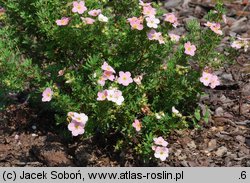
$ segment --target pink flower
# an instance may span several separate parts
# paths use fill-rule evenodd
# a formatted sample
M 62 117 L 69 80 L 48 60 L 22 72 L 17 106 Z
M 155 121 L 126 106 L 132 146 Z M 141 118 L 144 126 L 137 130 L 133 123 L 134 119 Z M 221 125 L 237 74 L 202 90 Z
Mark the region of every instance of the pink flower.
M 208 21 L 208 22 L 204 24 L 206 26 L 210 28 L 210 27 L 214 25 L 214 23 L 212 23 Z
M 180 38 L 180 36 L 175 34 L 170 33 L 168 34 L 172 42 L 173 41 L 174 42 L 178 42 Z
M 132 29 L 142 30 L 143 28 L 143 26 L 140 18 L 134 17 L 126 19 L 128 20 Z
M 113 72 L 109 71 L 104 71 L 103 76 L 104 78 L 110 80 L 110 81 L 114 81 L 115 77 L 113 74 Z
M 135 119 L 134 123 L 132 125 L 136 130 L 138 132 L 141 130 L 142 126 L 142 124 L 139 120 Z
M 155 151 L 157 146 L 154 145 L 150 148 L 153 148 L 151 149 Z
M 107 23 L 109 19 L 107 19 L 109 18 L 103 15 L 104 14 L 100 14 L 98 15 L 98 19 L 100 22 L 104 22 Z
M 231 45 L 232 48 L 238 49 L 242 48 L 243 45 L 241 40 L 238 40 L 234 41 Z
M 109 71 L 113 73 L 116 73 L 114 69 L 106 62 L 104 62 L 101 68 L 103 69 L 101 70 L 108 71 Z
M 95 17 L 99 15 L 100 13 L 101 15 L 101 9 L 94 9 L 90 11 L 87 13 L 91 16 L 94 16 Z
M 86 24 L 90 24 L 89 25 L 94 23 L 96 21 L 94 19 L 86 17 L 86 18 L 81 17 L 82 21 Z
M 141 0 L 139 0 L 139 5 L 142 6 L 151 6 L 151 3 L 145 3 Z
M 72 120 L 71 123 L 68 124 L 68 130 L 71 131 L 73 136 L 77 136 L 82 134 L 86 131 L 84 129 L 85 125 L 83 123 Z
M 151 40 L 158 40 L 158 34 L 156 34 L 157 32 L 153 29 L 151 29 L 147 34 L 148 39 Z
M 62 17 L 61 19 L 56 20 L 56 24 L 59 26 L 63 26 L 68 25 L 70 18 L 66 17 Z
M 53 90 L 52 92 L 51 88 L 47 88 L 43 91 L 42 96 L 43 96 L 42 101 L 45 102 L 49 102 L 52 98 L 53 94 Z
M 221 31 L 220 29 L 221 27 L 219 23 L 217 23 L 210 27 L 210 28 L 212 31 L 219 35 L 223 35 L 222 29 Z
M 156 32 L 156 31 L 152 29 L 151 31 L 147 33 L 148 39 L 151 40 L 155 40 L 159 41 L 160 45 L 161 44 L 165 43 L 161 32 Z
M 169 152 L 168 148 L 164 147 L 159 147 L 159 146 L 155 148 L 155 152 L 154 155 L 155 157 L 160 159 L 161 161 L 165 161 L 168 156 L 169 156 Z
M 159 44 L 164 44 L 165 42 L 163 37 L 161 33 L 158 34 L 160 34 L 158 40 Z
M 166 147 L 168 144 L 167 140 L 166 142 L 161 136 L 157 138 L 155 138 L 153 139 L 155 144 L 158 145 L 160 145 Z
M 148 6 L 143 6 L 143 12 L 144 16 L 152 17 L 156 15 L 156 9 L 154 8 L 150 5 Z
M 107 91 L 105 90 L 101 92 L 98 92 L 98 96 L 97 100 L 99 101 L 103 101 L 106 100 L 107 96 Z
M 67 115 L 68 117 L 72 118 L 74 116 L 74 112 L 68 112 Z
M 114 101 L 117 105 L 121 105 L 123 103 L 124 99 L 123 95 L 122 97 L 122 92 L 119 90 L 115 90 L 114 92 L 113 103 Z
M 59 70 L 58 72 L 58 76 L 63 76 L 64 74 L 64 70 Z
M 137 85 L 141 85 L 141 80 L 143 79 L 143 75 L 140 75 L 136 76 L 133 80 Z
M 219 35 L 223 35 L 223 33 L 220 29 L 221 27 L 219 23 L 208 22 L 204 24 L 206 25 L 205 26 L 209 27 L 212 31 Z
M 88 116 L 83 113 L 79 113 L 81 114 L 74 112 L 74 115 L 72 116 L 72 120 L 77 121 L 75 122 L 86 124 L 86 123 L 88 120 Z
M 97 82 L 99 84 L 102 86 L 106 85 L 105 84 L 106 78 L 103 76 L 101 76 Z
M 147 26 L 150 28 L 155 28 L 156 29 L 157 28 L 159 23 L 160 23 L 160 20 L 152 16 L 151 17 L 147 17 L 146 19 L 147 23 Z
M 202 77 L 201 76 L 200 80 L 205 86 L 209 86 L 213 89 L 217 86 L 221 85 L 220 84 L 220 82 L 217 76 L 210 73 L 208 73 L 204 71 L 203 70 Z
M 164 21 L 171 23 L 174 27 L 177 27 L 179 24 L 176 16 L 172 13 L 167 13 L 169 14 L 165 14 L 164 13 L 165 17 Z
M 213 89 L 217 86 L 221 85 L 220 84 L 220 82 L 217 76 L 215 75 L 213 75 L 210 80 L 210 87 Z
M 116 89 L 110 89 L 112 90 L 107 90 L 107 94 L 106 96 L 108 101 L 111 101 L 117 104 L 117 105 L 121 105 L 124 100 L 124 97 L 122 96 L 122 92 Z
M 201 82 L 206 86 L 208 86 L 209 85 L 211 80 L 212 74 L 208 73 L 203 71 L 202 76 L 200 79 L 200 83 Z
M 85 5 L 85 2 L 83 1 L 79 1 L 81 2 L 74 1 L 73 4 L 72 12 L 80 14 L 83 14 L 87 9 Z
M 125 73 L 122 71 L 119 72 L 119 77 L 117 81 L 119 82 L 117 83 L 124 85 L 125 86 L 127 86 L 134 81 L 133 80 L 131 77 L 131 73 L 129 72 L 125 72 Z
M 185 53 L 188 55 L 193 56 L 195 55 L 196 47 L 197 46 L 193 45 L 189 42 L 188 42 L 184 44 L 185 49 Z

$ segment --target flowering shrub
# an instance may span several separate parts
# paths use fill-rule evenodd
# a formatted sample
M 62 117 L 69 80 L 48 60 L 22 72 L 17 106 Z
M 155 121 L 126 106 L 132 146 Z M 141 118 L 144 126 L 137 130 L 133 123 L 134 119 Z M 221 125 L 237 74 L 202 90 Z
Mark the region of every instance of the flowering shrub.
M 201 92 L 202 84 L 215 88 L 219 83 L 217 76 L 213 75 L 211 71 L 223 62 L 223 56 L 215 50 L 222 37 L 219 23 L 223 14 L 221 5 L 217 7 L 217 12 L 208 14 L 208 22 L 204 24 L 192 19 L 186 26 L 188 31 L 185 35 L 176 35 L 171 31 L 181 24 L 175 12 L 167 12 L 161 9 L 159 4 L 151 3 L 135 0 L 115 0 L 111 1 L 105 0 L 66 1 L 56 0 L 29 0 L 25 1 L 13 0 L 6 0 L 5 6 L 7 17 L 5 21 L 7 30 L 13 32 L 7 39 L 15 39 L 15 45 L 19 48 L 20 52 L 33 61 L 32 65 L 40 66 L 39 80 L 30 80 L 36 87 L 31 89 L 33 102 L 38 99 L 43 105 L 55 111 L 56 118 L 58 123 L 68 123 L 68 130 L 74 136 L 82 135 L 87 136 L 94 135 L 97 131 L 104 134 L 113 133 L 122 134 L 123 138 L 117 140 L 116 150 L 133 148 L 140 158 L 145 161 L 151 159 L 153 155 L 163 161 L 168 157 L 168 143 L 164 140 L 172 129 L 188 127 L 196 107 L 197 95 Z M 221 62 L 214 62 L 215 58 Z

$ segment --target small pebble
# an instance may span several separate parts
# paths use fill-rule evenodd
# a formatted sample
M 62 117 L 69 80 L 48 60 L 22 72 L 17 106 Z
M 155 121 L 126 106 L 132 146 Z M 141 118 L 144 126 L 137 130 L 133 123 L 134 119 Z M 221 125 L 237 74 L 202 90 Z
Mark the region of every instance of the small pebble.
M 37 129 L 36 125 L 32 125 L 32 129 L 35 130 Z

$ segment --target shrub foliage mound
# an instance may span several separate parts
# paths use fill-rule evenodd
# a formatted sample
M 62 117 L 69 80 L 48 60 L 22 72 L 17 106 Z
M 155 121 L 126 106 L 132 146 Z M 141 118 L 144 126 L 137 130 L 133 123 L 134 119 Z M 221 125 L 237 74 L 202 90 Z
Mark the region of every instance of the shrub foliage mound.
M 188 32 L 181 36 L 172 33 L 181 24 L 175 12 L 168 12 L 161 8 L 161 4 L 151 3 L 151 4 L 136 0 L 87 0 L 83 1 L 59 0 L 4 0 L 3 7 L 7 10 L 3 18 L 4 26 L 1 31 L 0 79 L 2 80 L 1 87 L 6 91 L 22 91 L 28 88 L 31 102 L 40 103 L 43 108 L 53 110 L 58 124 L 67 124 L 70 133 L 75 136 L 79 135 L 90 136 L 98 132 L 104 134 L 115 133 L 120 134 L 115 147 L 118 151 L 122 149 L 132 149 L 142 160 L 147 161 L 154 155 L 164 161 L 168 154 L 167 143 L 161 136 L 166 137 L 172 129 L 186 128 L 202 118 L 208 119 L 207 113 L 203 116 L 199 112 L 196 105 L 203 83 L 213 88 L 219 84 L 218 78 L 213 74 L 213 70 L 219 67 L 223 61 L 224 56 L 216 51 L 216 47 L 223 36 L 218 23 L 222 20 L 223 10 L 222 5 L 217 5 L 216 10 L 207 15 L 208 22 L 204 25 L 196 20 L 191 20 L 185 25 Z

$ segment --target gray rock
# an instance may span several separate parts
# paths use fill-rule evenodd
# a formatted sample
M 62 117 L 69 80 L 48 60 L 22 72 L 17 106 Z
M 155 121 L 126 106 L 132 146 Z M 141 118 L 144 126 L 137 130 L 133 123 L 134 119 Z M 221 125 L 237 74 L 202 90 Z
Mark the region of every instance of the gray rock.
M 215 153 L 218 157 L 221 157 L 227 153 L 227 148 L 224 146 L 223 146 L 219 148 L 218 149 Z
M 165 6 L 167 9 L 172 8 L 174 8 L 182 4 L 182 0 L 168 0 L 165 4 Z
M 215 115 L 218 116 L 223 116 L 224 112 L 224 109 L 222 107 L 218 107 L 215 111 Z
M 223 73 L 225 74 L 222 74 L 221 78 L 227 81 L 233 81 L 233 77 L 232 74 L 228 73 Z
M 248 83 L 244 85 L 242 89 L 242 95 L 245 96 L 250 96 L 250 83 Z

